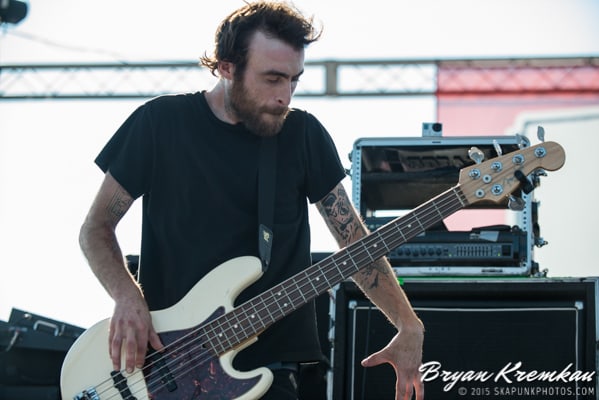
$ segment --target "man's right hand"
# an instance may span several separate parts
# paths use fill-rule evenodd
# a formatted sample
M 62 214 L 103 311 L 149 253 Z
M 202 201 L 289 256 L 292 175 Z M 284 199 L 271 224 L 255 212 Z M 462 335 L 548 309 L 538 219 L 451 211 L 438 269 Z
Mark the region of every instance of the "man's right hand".
M 115 306 L 114 313 L 110 322 L 109 341 L 109 350 L 115 372 L 121 370 L 121 362 L 124 356 L 125 369 L 129 373 L 133 372 L 134 368 L 142 368 L 145 362 L 146 353 L 148 348 L 148 343 L 154 350 L 161 351 L 164 347 L 152 324 L 151 316 L 146 303 L 141 295 L 135 296 L 117 301 Z

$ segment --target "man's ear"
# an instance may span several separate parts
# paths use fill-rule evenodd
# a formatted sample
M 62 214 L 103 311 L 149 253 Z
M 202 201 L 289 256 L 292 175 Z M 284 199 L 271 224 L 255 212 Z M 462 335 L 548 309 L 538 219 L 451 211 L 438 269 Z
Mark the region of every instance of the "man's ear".
M 224 78 L 229 80 L 233 79 L 235 66 L 232 62 L 226 61 L 219 61 L 218 64 L 218 71 L 220 76 Z

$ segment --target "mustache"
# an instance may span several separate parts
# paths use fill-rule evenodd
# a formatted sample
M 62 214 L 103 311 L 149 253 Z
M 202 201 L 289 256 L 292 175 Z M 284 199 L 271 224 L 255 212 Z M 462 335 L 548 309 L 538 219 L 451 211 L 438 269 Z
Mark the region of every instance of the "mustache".
M 261 110 L 265 113 L 271 114 L 277 116 L 281 116 L 285 115 L 290 111 L 289 107 L 266 107 Z

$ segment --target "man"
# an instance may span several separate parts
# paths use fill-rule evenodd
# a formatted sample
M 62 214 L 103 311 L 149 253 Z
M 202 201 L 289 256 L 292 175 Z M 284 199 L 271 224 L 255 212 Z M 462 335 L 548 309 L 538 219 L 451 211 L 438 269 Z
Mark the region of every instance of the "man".
M 211 270 L 231 258 L 247 255 L 258 256 L 258 183 L 262 141 L 276 137 L 276 163 L 271 257 L 264 275 L 239 296 L 238 304 L 254 297 L 310 265 L 310 241 L 306 200 L 314 202 L 340 246 L 344 247 L 368 233 L 343 188 L 344 171 L 330 136 L 313 115 L 288 107 L 304 67 L 304 48 L 319 37 L 312 23 L 291 6 L 281 3 L 258 2 L 247 4 L 227 17 L 217 29 L 214 57 L 204 56 L 201 62 L 220 78 L 210 91 L 156 98 L 139 107 L 118 130 L 95 160 L 105 174 L 105 178 L 81 229 L 80 245 L 93 271 L 115 302 L 109 335 L 109 352 L 115 370 L 142 368 L 148 347 L 161 351 L 165 345 L 154 328 L 149 310 L 162 310 L 175 304 Z M 365 359 L 362 365 L 369 367 L 388 362 L 395 368 L 397 399 L 410 399 L 415 389 L 418 400 L 424 397 L 418 369 L 421 363 L 423 329 L 386 260 L 380 260 L 354 274 L 353 279 L 399 330 L 385 348 Z M 315 323 L 314 306 L 311 302 L 275 323 L 261 334 L 258 341 L 240 352 L 235 359 L 235 367 L 242 371 L 266 365 L 274 372 L 274 382 L 263 399 L 296 399 L 297 364 L 318 360 L 321 355 Z M 142 243 L 138 283 L 128 271 L 114 232 L 116 227 L 135 199 L 143 197 Z

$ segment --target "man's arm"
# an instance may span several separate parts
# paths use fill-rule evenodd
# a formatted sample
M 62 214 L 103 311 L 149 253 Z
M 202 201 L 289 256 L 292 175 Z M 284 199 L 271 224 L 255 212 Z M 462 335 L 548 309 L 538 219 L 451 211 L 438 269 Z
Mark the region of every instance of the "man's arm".
M 413 390 L 416 390 L 417 399 L 423 399 L 423 387 L 418 369 L 422 361 L 423 325 L 415 313 L 397 280 L 395 274 L 387 260 L 383 257 L 359 271 L 352 278 L 369 299 L 380 309 L 397 329 L 398 333 L 385 348 L 362 361 L 363 366 L 373 366 L 388 362 L 394 367 L 397 376 L 396 389 L 396 399 L 411 399 Z M 316 204 L 319 211 L 340 247 L 344 247 L 367 235 L 368 231 L 351 202 L 342 184 L 340 182 L 335 188 Z
M 98 192 L 81 228 L 79 239 L 80 246 L 93 272 L 115 302 L 115 309 L 110 323 L 109 342 L 109 351 L 115 371 L 121 369 L 121 351 L 125 351 L 125 367 L 130 372 L 136 367 L 143 367 L 148 341 L 156 350 L 162 347 L 158 336 L 152 326 L 149 311 L 140 287 L 128 270 L 115 234 L 117 225 L 133 203 L 133 199 L 110 174 L 106 173 L 104 180 Z

